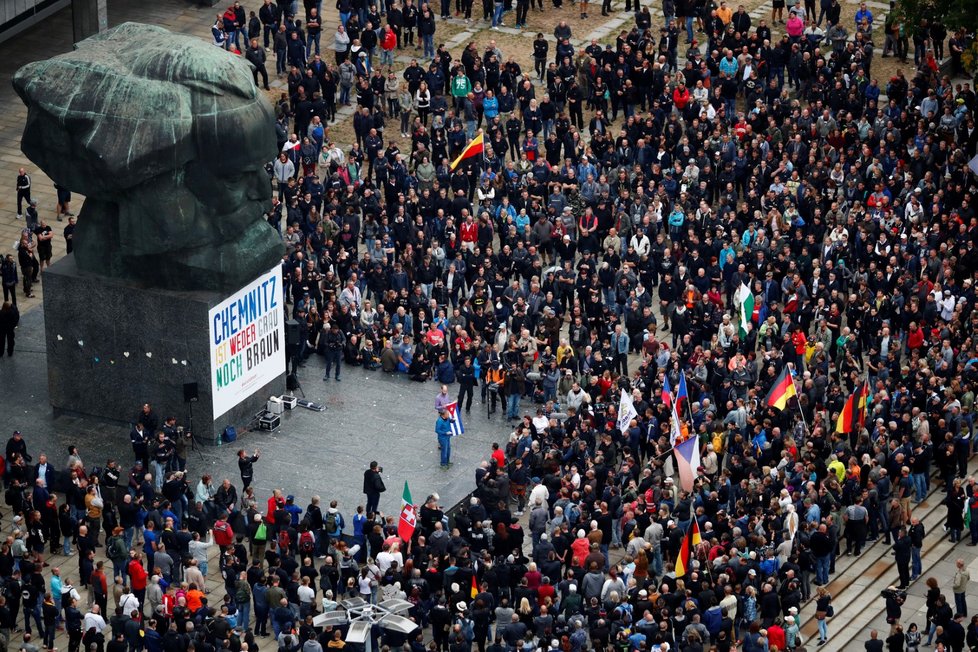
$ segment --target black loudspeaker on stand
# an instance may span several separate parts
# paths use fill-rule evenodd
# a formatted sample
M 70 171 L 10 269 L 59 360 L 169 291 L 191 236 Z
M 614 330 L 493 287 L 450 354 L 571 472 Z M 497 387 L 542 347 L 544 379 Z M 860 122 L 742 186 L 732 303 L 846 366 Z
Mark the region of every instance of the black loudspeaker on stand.
M 189 416 L 187 433 L 184 435 L 189 437 L 192 450 L 196 451 L 201 458 L 203 457 L 197 446 L 196 437 L 193 425 L 193 404 L 199 400 L 199 387 L 197 382 L 188 382 L 183 385 L 184 402 L 188 404 Z
M 286 388 L 288 392 L 297 391 L 305 398 L 303 390 L 297 374 L 298 370 L 299 356 L 301 348 L 299 322 L 294 319 L 290 319 L 285 322 L 286 382 Z

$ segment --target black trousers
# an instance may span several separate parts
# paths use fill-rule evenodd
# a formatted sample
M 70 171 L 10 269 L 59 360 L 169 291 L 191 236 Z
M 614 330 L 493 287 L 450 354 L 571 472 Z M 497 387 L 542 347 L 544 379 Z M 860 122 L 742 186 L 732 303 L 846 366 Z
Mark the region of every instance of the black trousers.
M 530 7 L 530 0 L 518 0 L 516 7 L 516 24 L 523 25 L 526 21 L 526 17 Z
M 911 559 L 902 560 L 898 559 L 896 562 L 900 578 L 900 586 L 905 587 L 909 586 L 910 582 L 910 569 Z
M 22 216 L 23 212 L 22 207 L 22 202 L 25 201 L 29 204 L 31 200 L 31 194 L 30 187 L 26 189 L 17 189 L 17 214 Z
M 262 77 L 263 83 L 262 85 L 265 90 L 269 90 L 268 77 L 268 73 L 266 68 L 264 64 L 252 70 L 254 80 L 256 87 L 258 84 L 258 79 L 259 75 Z
M 466 386 L 462 385 L 457 398 L 457 407 L 461 408 L 463 405 L 463 398 L 467 397 L 467 401 L 465 404 L 466 413 L 470 411 L 474 393 L 472 385 Z

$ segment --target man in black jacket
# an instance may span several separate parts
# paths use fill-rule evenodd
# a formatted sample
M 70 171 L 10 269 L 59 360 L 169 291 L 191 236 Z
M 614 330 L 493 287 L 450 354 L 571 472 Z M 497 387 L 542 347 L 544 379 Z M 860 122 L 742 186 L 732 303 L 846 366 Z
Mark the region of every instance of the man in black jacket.
M 460 388 L 457 400 L 458 409 L 463 406 L 463 399 L 467 398 L 465 405 L 466 414 L 470 412 L 474 393 L 473 389 L 476 383 L 475 372 L 471 357 L 467 356 L 456 372 L 456 379 L 459 384 Z
M 900 583 L 897 589 L 904 590 L 910 585 L 910 568 L 912 556 L 912 542 L 905 528 L 900 528 L 899 532 L 893 546 L 895 556 L 895 560 L 900 578 Z
M 259 46 L 258 38 L 252 38 L 244 56 L 252 66 L 252 73 L 255 84 L 258 85 L 258 76 L 261 75 L 263 82 L 263 86 L 265 90 L 270 90 L 268 82 L 268 73 L 265 65 L 267 56 L 264 48 Z
M 335 363 L 335 377 L 336 381 L 340 381 L 341 361 L 341 353 L 346 341 L 344 334 L 340 331 L 338 323 L 334 321 L 323 339 L 326 362 L 325 368 L 324 381 L 328 380 L 332 368 Z
M 264 4 L 259 10 L 259 18 L 263 26 L 263 36 L 264 48 L 267 49 L 273 40 L 281 20 L 281 13 L 277 5 L 273 4 L 270 0 L 265 0 Z
M 371 461 L 368 469 L 364 472 L 362 492 L 367 495 L 366 508 L 367 514 L 376 513 L 379 505 L 380 494 L 387 490 L 381 474 L 382 470 L 377 461 Z

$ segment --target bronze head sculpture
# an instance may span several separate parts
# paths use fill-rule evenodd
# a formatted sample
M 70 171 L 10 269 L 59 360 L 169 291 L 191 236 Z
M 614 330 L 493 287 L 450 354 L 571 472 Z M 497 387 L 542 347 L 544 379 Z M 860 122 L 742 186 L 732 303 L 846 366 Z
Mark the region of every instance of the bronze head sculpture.
M 22 67 L 13 78 L 15 90 L 29 108 L 21 150 L 57 183 L 86 196 L 73 243 L 78 269 L 162 289 L 232 291 L 281 262 L 282 240 L 262 216 L 271 200 L 271 186 L 263 165 L 276 154 L 273 109 L 256 88 L 245 60 L 198 38 L 175 34 L 155 26 L 127 23 L 78 43 L 75 51 Z

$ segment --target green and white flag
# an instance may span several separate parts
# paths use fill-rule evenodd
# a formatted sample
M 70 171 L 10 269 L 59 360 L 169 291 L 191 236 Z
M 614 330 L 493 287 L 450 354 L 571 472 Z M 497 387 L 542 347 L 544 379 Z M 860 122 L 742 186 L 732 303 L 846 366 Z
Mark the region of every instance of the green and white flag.
M 741 339 L 745 338 L 747 334 L 747 326 L 752 317 L 754 309 L 754 297 L 747 285 L 742 282 L 741 287 L 736 291 L 735 299 L 739 312 L 739 334 Z

